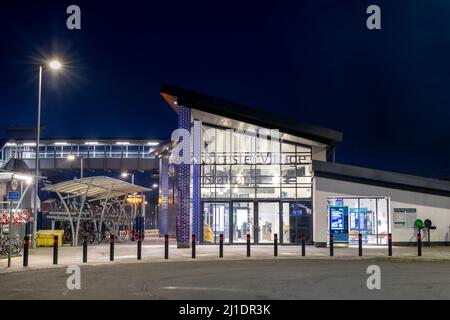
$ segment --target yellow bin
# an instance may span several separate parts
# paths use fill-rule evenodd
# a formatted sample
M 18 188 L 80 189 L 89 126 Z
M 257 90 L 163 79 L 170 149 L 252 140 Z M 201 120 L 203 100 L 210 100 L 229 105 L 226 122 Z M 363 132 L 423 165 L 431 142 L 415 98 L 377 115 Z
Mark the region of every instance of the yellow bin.
M 47 247 L 52 247 L 54 244 L 54 236 L 58 234 L 58 246 L 62 246 L 62 240 L 64 232 L 64 230 L 39 230 L 37 233 L 36 245 L 38 246 Z

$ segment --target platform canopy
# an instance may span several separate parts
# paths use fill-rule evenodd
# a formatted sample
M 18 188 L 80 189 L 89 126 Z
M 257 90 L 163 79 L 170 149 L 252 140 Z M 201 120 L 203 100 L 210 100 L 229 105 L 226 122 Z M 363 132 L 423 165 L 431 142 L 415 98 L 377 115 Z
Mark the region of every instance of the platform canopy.
M 56 192 L 60 194 L 66 194 L 72 196 L 86 196 L 87 199 L 91 199 L 112 198 L 124 196 L 135 193 L 141 193 L 151 191 L 150 189 L 136 185 L 120 180 L 104 176 L 97 176 L 93 177 L 88 177 L 80 179 L 76 178 L 74 179 L 45 187 L 43 190 L 50 192 Z

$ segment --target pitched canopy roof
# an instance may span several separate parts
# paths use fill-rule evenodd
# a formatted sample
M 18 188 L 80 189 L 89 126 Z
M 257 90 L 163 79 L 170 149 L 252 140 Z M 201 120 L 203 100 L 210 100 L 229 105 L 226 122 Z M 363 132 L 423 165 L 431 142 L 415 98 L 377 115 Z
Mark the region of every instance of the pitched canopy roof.
M 140 193 L 148 191 L 152 191 L 150 189 L 136 185 L 123 181 L 105 176 L 97 176 L 95 177 L 88 177 L 81 179 L 76 179 L 71 180 L 48 186 L 42 189 L 45 191 L 78 196 L 86 195 L 87 198 L 95 198 L 93 199 L 105 198 L 109 195 L 110 198 L 123 196 L 134 193 Z

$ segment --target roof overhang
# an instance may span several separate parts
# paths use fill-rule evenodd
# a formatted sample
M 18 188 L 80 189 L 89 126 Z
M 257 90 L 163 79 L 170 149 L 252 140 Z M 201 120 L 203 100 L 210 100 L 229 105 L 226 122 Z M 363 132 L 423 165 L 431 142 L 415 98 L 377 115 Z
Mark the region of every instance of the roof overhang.
M 331 179 L 383 187 L 408 191 L 439 195 L 450 197 L 450 182 L 442 180 L 435 179 L 392 172 L 341 164 L 314 160 L 312 165 L 313 169 L 314 177 L 319 177 Z
M 250 107 L 219 99 L 167 84 L 163 84 L 161 88 L 161 95 L 174 110 L 177 113 L 180 105 L 191 108 L 194 119 L 200 120 L 206 123 L 222 127 L 243 130 L 253 129 L 260 127 L 268 129 L 278 129 L 282 135 L 281 139 L 307 144 L 313 142 L 321 145 L 334 146 L 342 141 L 342 133 L 337 131 L 303 123 L 300 123 L 294 119 L 269 113 Z

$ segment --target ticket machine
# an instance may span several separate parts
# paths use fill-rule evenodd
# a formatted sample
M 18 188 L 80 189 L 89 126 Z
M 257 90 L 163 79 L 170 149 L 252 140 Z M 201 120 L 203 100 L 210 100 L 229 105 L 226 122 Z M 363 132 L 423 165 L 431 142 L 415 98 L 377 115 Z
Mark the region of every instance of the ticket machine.
M 334 244 L 337 245 L 348 246 L 349 240 L 348 218 L 348 214 L 349 210 L 348 206 L 329 206 L 329 233 L 333 234 Z

